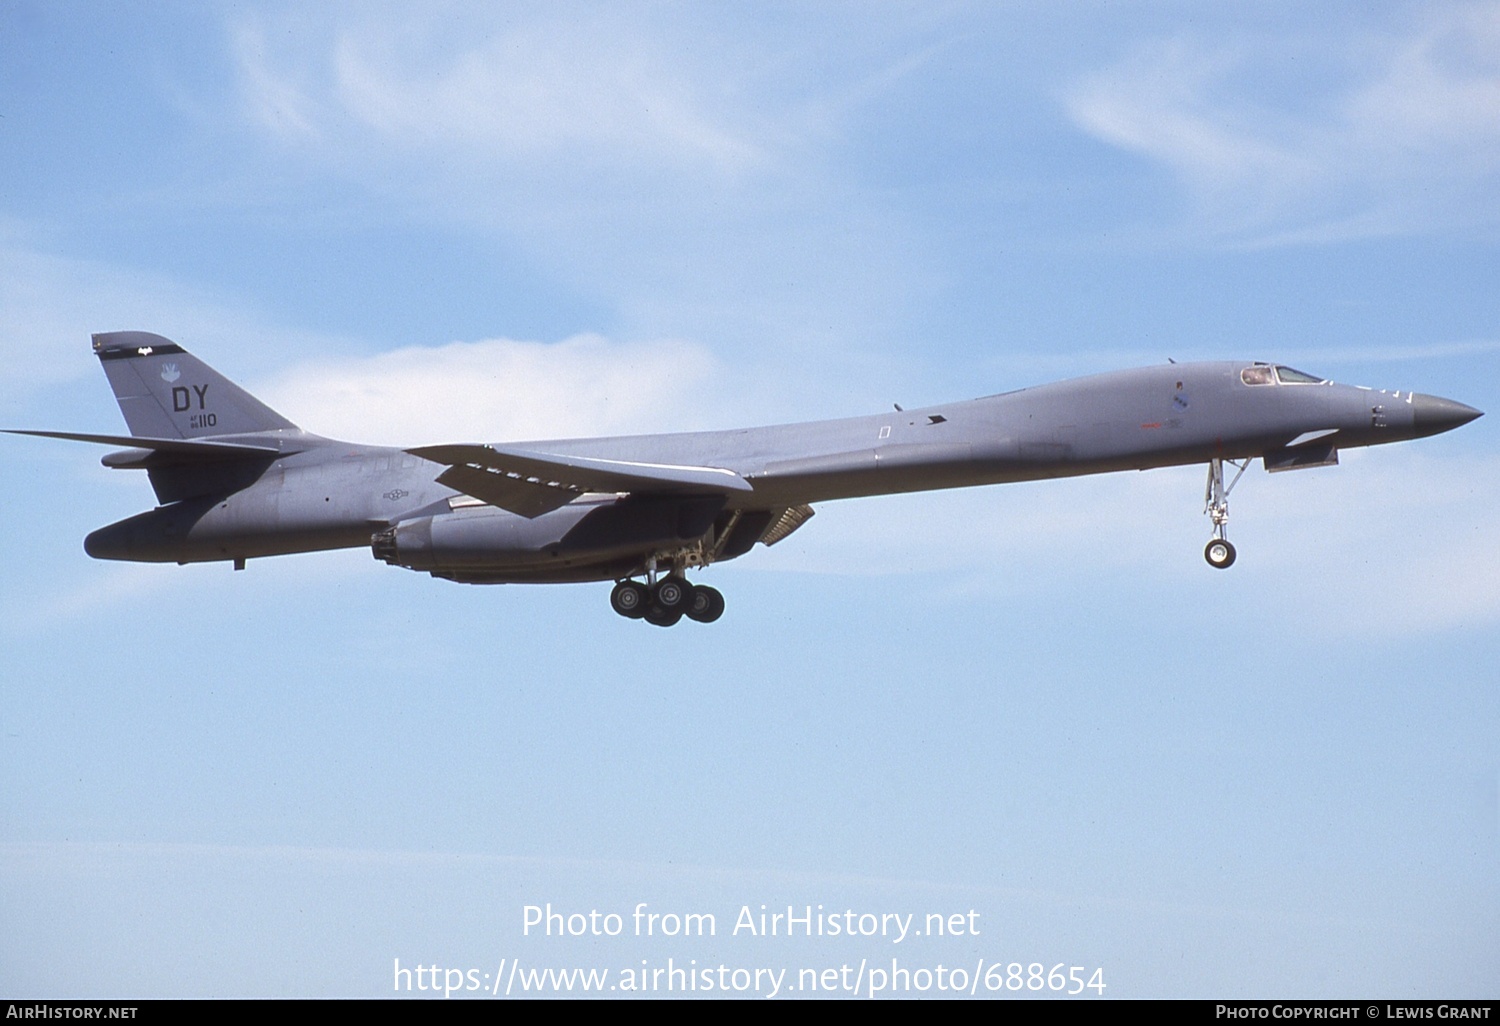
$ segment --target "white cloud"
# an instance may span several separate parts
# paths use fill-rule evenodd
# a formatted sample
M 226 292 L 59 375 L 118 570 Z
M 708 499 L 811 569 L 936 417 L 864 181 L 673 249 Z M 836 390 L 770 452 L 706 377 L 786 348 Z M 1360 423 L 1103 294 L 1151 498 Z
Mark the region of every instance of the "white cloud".
M 1307 610 L 1318 610 L 1319 620 L 1353 632 L 1394 634 L 1500 623 L 1500 524 L 1486 512 L 1500 503 L 1500 461 L 1491 456 L 1436 455 L 1421 442 L 1345 453 L 1343 466 L 1330 471 L 1305 471 L 1275 479 L 1298 478 L 1298 487 L 1261 488 L 1276 547 L 1267 553 L 1270 568 Z
M 1274 595 L 1277 605 L 1313 611 L 1310 628 L 1352 634 L 1419 632 L 1500 623 L 1500 525 L 1482 512 L 1500 503 L 1500 461 L 1490 457 L 1431 456 L 1420 443 L 1345 453 L 1341 467 L 1272 476 L 1254 465 L 1232 494 L 1230 536 L 1241 549 L 1234 594 Z M 1183 468 L 824 504 L 816 517 L 775 549 L 757 553 L 752 566 L 766 570 L 864 576 L 940 573 L 955 587 L 1010 597 L 1092 588 L 1099 573 L 1124 571 L 1140 580 L 1175 586 L 1214 580 L 1200 553 L 1210 534 L 1209 520 L 1201 514 L 1205 469 Z
M 718 368 L 704 348 L 684 341 L 613 342 L 596 335 L 578 335 L 554 344 L 500 339 L 401 349 L 371 357 L 347 358 L 297 366 L 264 387 L 263 399 L 297 423 L 320 434 L 363 442 L 402 445 L 463 441 L 492 441 L 664 431 L 706 425 L 715 414 L 710 397 Z
M 862 576 L 930 572 L 964 575 L 979 572 L 992 576 L 999 588 L 1030 578 L 1021 568 L 1063 564 L 1072 559 L 1087 539 L 1086 568 L 1135 563 L 1163 532 L 1163 516 L 1172 486 L 1171 476 L 1134 474 L 1079 480 L 1025 483 L 933 493 L 880 497 L 819 505 L 817 517 L 761 559 L 761 565 L 786 570 Z M 1194 502 L 1191 483 L 1181 496 L 1188 507 Z
M 1298 41 L 1274 38 L 1209 45 L 1187 35 L 1141 47 L 1130 58 L 1079 83 L 1067 97 L 1075 123 L 1102 140 L 1162 163 L 1186 185 L 1192 200 L 1191 224 L 1221 240 L 1243 245 L 1314 242 L 1472 226 L 1493 227 L 1500 218 L 1495 189 L 1500 176 L 1500 3 L 1434 8 L 1415 29 L 1351 41 L 1343 38 L 1312 51 Z M 1339 79 L 1335 85 L 1288 86 L 1274 100 L 1254 99 L 1298 56 Z

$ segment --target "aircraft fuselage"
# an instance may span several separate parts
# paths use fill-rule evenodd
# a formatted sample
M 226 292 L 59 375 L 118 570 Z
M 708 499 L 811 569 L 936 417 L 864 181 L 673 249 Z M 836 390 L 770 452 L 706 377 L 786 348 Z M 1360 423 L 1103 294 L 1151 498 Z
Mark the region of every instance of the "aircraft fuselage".
M 749 483 L 749 490 L 699 494 L 680 488 L 659 497 L 592 491 L 544 514 L 530 517 L 473 500 L 434 479 L 441 466 L 404 449 L 353 445 L 286 430 L 214 436 L 218 441 L 275 444 L 282 454 L 236 469 L 252 481 L 181 499 L 91 533 L 85 547 L 96 558 L 183 562 L 228 560 L 365 545 L 385 531 L 387 560 L 454 579 L 482 582 L 614 579 L 637 573 L 648 556 L 722 533 L 734 514 L 783 509 L 836 499 L 1264 457 L 1269 470 L 1334 462 L 1337 449 L 1410 439 L 1454 427 L 1479 413 L 1447 399 L 1316 381 L 1286 380 L 1267 365 L 1223 362 L 1167 365 L 1102 374 L 955 403 L 846 419 L 721 431 L 517 443 L 530 452 L 647 467 L 723 468 Z

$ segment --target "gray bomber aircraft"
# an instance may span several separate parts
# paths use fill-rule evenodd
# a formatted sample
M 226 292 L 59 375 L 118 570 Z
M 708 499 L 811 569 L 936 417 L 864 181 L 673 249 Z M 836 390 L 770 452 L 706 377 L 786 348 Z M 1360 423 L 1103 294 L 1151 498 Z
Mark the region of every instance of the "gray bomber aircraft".
M 128 426 L 128 437 L 35 430 L 14 433 L 124 446 L 102 458 L 105 467 L 145 469 L 161 505 L 88 534 L 84 550 L 95 558 L 156 562 L 230 561 L 240 570 L 249 558 L 369 545 L 378 560 L 465 584 L 615 580 L 610 602 L 617 613 L 667 627 L 684 617 L 713 622 L 725 608 L 718 590 L 686 581 L 685 571 L 743 555 L 758 542 L 774 545 L 813 516 L 812 503 L 844 498 L 1193 464 L 1208 464 L 1205 510 L 1213 525 L 1204 556 L 1212 567 L 1228 568 L 1237 556 L 1226 535 L 1229 493 L 1256 457 L 1269 472 L 1334 465 L 1340 449 L 1425 437 L 1463 425 L 1482 414 L 1467 405 L 1430 395 L 1341 385 L 1281 365 L 1244 362 L 1172 364 L 1108 373 L 922 409 L 827 421 L 724 431 L 498 444 L 451 444 L 402 449 L 343 443 L 302 430 L 164 337 L 133 331 L 94 334 L 93 344 Z M 1226 486 L 1225 465 L 1237 470 Z

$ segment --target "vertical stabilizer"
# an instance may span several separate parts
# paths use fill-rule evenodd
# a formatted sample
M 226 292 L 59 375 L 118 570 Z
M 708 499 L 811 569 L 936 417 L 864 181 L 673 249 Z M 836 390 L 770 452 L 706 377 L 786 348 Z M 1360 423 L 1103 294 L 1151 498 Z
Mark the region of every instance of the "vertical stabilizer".
M 165 337 L 146 332 L 130 331 L 93 334 L 93 344 L 132 435 L 155 438 L 186 438 L 287 429 L 296 430 L 295 425 Z

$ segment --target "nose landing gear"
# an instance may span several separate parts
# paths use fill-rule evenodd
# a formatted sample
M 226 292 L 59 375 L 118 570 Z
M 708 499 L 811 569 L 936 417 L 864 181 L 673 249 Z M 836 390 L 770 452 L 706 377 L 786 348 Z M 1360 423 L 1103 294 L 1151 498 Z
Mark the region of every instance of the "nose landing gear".
M 1228 495 L 1250 464 L 1250 458 L 1240 462 L 1214 457 L 1210 463 L 1205 494 L 1205 513 L 1209 515 L 1213 523 L 1213 537 L 1204 550 L 1205 560 L 1215 569 L 1227 569 L 1234 563 L 1237 555 L 1235 548 L 1225 537 L 1229 516 Z M 1237 468 L 1237 472 L 1226 488 L 1224 480 L 1223 466 L 1226 461 Z
M 1205 548 L 1205 558 L 1210 565 L 1219 569 L 1226 569 L 1234 563 L 1236 556 L 1236 551 L 1233 545 L 1225 539 L 1215 538 L 1209 542 Z

